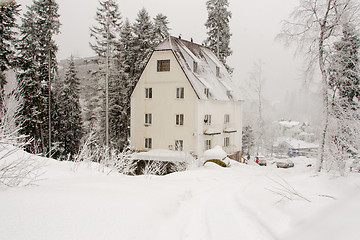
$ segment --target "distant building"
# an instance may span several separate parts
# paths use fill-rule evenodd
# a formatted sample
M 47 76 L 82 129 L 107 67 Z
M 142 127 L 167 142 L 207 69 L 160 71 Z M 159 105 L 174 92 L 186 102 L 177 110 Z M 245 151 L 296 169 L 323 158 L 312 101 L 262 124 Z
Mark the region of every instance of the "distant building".
M 274 150 L 275 154 L 282 155 L 293 156 L 291 157 L 298 156 L 313 156 L 317 154 L 318 149 L 318 145 L 313 143 L 309 143 L 304 141 L 291 138 L 284 137 L 280 137 L 274 145 Z
M 201 156 L 204 151 L 217 145 L 221 146 L 229 154 L 240 151 L 242 142 L 242 100 L 227 71 L 223 65 L 211 50 L 206 47 L 174 37 L 170 37 L 159 45 L 152 54 L 131 96 L 131 146 L 140 151 L 147 151 L 153 149 L 165 149 L 185 151 Z
M 282 136 L 290 138 L 294 138 L 300 140 L 308 142 L 314 142 L 315 140 L 315 134 L 313 133 L 313 129 L 311 128 L 311 124 L 306 122 L 302 123 L 298 122 L 299 121 L 285 120 L 281 120 L 279 121 L 278 122 L 279 126 L 281 135 Z

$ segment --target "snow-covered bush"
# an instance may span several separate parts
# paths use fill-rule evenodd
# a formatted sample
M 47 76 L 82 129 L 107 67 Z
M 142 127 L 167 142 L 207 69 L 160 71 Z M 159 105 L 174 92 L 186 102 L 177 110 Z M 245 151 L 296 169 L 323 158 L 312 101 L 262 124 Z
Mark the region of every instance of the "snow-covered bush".
M 43 164 L 21 150 L 27 145 L 30 144 L 31 140 L 25 141 L 25 136 L 20 135 L 21 125 L 21 120 L 17 114 L 20 107 L 20 97 L 18 89 L 15 87 L 10 94 L 4 95 L 2 101 L 2 105 L 0 109 L 0 185 L 4 185 L 10 187 L 18 186 L 22 184 L 27 185 L 34 183 L 41 174 L 40 169 Z
M 210 160 L 206 160 L 204 164 L 204 165 L 209 162 L 215 163 L 216 164 L 222 167 L 227 167 L 227 165 L 222 161 L 218 159 L 208 159 Z
M 143 167 L 141 173 L 144 175 L 162 175 L 166 174 L 167 170 L 167 165 L 165 162 L 161 161 L 146 161 L 145 164 L 144 169 Z
M 97 145 L 95 133 L 91 131 L 88 136 L 88 137 L 84 143 L 81 147 L 78 153 L 74 158 L 73 170 L 76 171 L 80 162 L 95 162 L 99 164 L 99 170 L 103 172 L 107 172 L 108 174 L 113 171 L 116 171 L 123 174 L 131 175 L 135 174 L 136 167 L 136 163 L 132 157 L 132 151 L 129 146 L 125 147 L 121 152 L 115 149 L 108 149 L 105 147 Z
M 226 167 L 230 165 L 230 160 L 227 156 L 227 153 L 219 146 L 215 146 L 215 147 L 204 152 L 203 161 L 204 159 L 204 165 L 208 162 L 212 162 L 224 167 Z
M 133 152 L 129 146 L 127 146 L 120 153 L 118 150 L 114 149 L 110 150 L 109 153 L 109 157 L 106 162 L 105 166 L 120 173 L 130 175 L 134 175 L 137 165 L 136 160 L 135 162 L 132 156 Z

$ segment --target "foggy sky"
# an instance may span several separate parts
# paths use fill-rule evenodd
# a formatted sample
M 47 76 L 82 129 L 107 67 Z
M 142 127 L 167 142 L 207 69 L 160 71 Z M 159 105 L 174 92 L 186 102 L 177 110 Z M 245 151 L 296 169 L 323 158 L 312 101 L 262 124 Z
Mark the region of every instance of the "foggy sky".
M 228 58 L 228 64 L 234 68 L 233 80 L 237 83 L 243 85 L 252 69 L 253 63 L 260 59 L 265 63 L 263 73 L 265 78 L 264 95 L 268 100 L 283 100 L 285 95 L 300 87 L 302 82 L 300 61 L 293 58 L 294 50 L 285 48 L 283 44 L 274 40 L 281 27 L 281 20 L 286 19 L 298 3 L 298 0 L 250 0 L 246 1 L 240 0 L 229 0 L 232 17 L 230 24 L 232 36 L 231 41 L 231 47 L 234 54 Z M 181 33 L 183 40 L 193 38 L 195 42 L 201 44 L 206 37 L 206 29 L 204 25 L 207 15 L 205 0 L 183 0 L 179 1 L 161 0 L 146 0 L 142 1 L 126 0 L 117 0 L 123 19 L 128 18 L 133 23 L 141 7 L 145 7 L 152 18 L 159 13 L 166 15 L 170 21 L 171 35 L 177 36 Z M 78 57 L 84 57 L 96 55 L 89 47 L 90 35 L 89 28 L 96 23 L 94 19 L 98 5 L 98 0 L 58 0 L 61 25 L 61 34 L 56 37 L 56 41 L 59 46 L 58 61 L 67 58 L 71 55 Z M 32 0 L 17 0 L 22 6 L 22 10 L 27 5 L 31 4 Z

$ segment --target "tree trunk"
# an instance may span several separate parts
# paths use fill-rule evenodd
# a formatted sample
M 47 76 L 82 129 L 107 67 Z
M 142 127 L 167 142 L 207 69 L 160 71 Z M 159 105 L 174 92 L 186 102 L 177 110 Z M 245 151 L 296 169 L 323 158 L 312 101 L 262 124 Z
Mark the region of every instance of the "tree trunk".
M 321 137 L 321 142 L 319 151 L 319 155 L 318 172 L 322 171 L 322 167 L 324 160 L 325 148 L 326 142 L 327 132 L 329 121 L 329 112 L 328 87 L 328 81 L 327 72 L 325 67 L 324 48 L 324 32 L 325 34 L 324 23 L 321 27 L 321 28 L 318 51 L 319 49 L 319 65 L 322 77 L 322 86 L 323 108 L 323 126 Z M 325 19 L 324 22 L 326 21 Z

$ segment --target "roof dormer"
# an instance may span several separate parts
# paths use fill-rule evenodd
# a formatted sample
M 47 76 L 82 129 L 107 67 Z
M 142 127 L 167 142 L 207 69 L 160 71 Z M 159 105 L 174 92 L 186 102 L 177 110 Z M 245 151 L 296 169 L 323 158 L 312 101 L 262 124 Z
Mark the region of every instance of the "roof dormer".
M 193 62 L 193 71 L 194 73 L 198 73 L 198 62 L 194 61 Z

